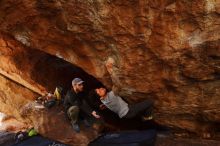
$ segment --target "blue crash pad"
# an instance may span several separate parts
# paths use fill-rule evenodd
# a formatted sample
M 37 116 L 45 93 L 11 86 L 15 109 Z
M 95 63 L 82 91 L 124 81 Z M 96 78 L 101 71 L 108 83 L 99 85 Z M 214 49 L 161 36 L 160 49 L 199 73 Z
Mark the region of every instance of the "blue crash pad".
M 18 143 L 13 145 L 14 146 L 69 146 L 52 140 L 50 140 L 41 136 L 34 136 Z
M 105 134 L 101 136 L 89 144 L 89 146 L 154 146 L 156 138 L 156 130 L 150 129 L 151 130 L 139 131 L 126 131 L 111 133 Z

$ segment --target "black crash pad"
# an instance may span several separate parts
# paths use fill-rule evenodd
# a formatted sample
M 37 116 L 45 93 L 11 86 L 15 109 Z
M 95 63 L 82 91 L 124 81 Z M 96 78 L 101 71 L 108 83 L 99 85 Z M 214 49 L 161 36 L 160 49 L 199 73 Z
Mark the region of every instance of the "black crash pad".
M 52 140 L 50 140 L 41 136 L 34 136 L 18 143 L 13 145 L 14 146 L 69 146 Z
M 111 133 L 105 134 L 99 137 L 95 140 L 90 143 L 89 146 L 153 146 L 155 145 L 156 137 L 156 130 L 152 129 L 148 130 L 142 131 L 127 131 Z

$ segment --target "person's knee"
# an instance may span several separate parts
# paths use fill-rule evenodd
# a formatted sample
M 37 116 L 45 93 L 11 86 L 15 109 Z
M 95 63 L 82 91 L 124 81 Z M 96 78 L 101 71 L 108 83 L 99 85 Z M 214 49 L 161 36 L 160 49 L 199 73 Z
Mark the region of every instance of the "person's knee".
M 69 109 L 69 111 L 79 111 L 79 107 L 77 106 L 71 106 Z
M 79 107 L 77 106 L 71 106 L 68 110 L 68 114 L 71 118 L 73 115 L 77 115 L 79 112 Z

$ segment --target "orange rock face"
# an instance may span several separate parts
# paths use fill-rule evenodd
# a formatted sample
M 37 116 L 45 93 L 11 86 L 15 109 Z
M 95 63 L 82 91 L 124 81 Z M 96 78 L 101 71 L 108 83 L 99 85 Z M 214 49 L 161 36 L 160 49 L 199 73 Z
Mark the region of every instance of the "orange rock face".
M 4 0 L 0 2 L 0 54 L 0 73 L 16 81 L 35 92 L 40 93 L 45 90 L 51 90 L 56 86 L 57 82 L 47 83 L 48 81 L 41 82 L 49 65 L 45 65 L 48 61 L 37 63 L 41 57 L 49 54 L 59 58 L 79 67 L 103 83 L 109 88 L 113 86 L 119 89 L 119 94 L 132 102 L 137 102 L 147 98 L 155 99 L 155 120 L 161 124 L 179 129 L 182 129 L 200 134 L 204 132 L 214 134 L 220 130 L 216 123 L 220 123 L 220 99 L 220 26 L 220 2 L 217 0 L 195 0 L 191 1 L 181 0 L 166 0 L 162 1 L 138 0 L 131 1 L 125 0 L 82 1 L 78 0 L 40 0 L 36 1 L 22 0 Z M 62 80 L 62 83 L 67 83 L 67 79 L 59 75 L 52 76 L 48 75 L 51 79 Z M 38 66 L 38 71 L 34 73 L 36 70 L 36 63 Z M 57 71 L 52 69 L 51 73 Z

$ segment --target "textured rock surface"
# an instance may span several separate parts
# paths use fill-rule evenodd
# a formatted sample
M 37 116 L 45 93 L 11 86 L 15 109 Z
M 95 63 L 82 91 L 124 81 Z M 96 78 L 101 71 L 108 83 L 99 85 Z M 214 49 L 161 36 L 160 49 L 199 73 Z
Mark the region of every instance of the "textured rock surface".
M 51 55 L 45 53 L 35 49 L 27 48 L 14 40 L 10 37 L 6 35 L 2 35 L 0 40 L 1 44 L 0 50 L 2 55 L 0 55 L 0 73 L 5 76 L 19 83 L 35 92 L 39 94 L 43 94 L 47 91 L 53 92 L 56 86 L 60 85 L 65 88 L 70 88 L 71 80 L 76 76 L 80 77 L 86 81 L 88 87 L 96 84 L 99 82 L 95 78 L 85 73 L 82 69 Z
M 2 74 L 39 93 L 43 90 L 52 89 L 55 83 L 40 83 L 30 71 L 29 66 L 33 69 L 34 59 L 30 58 L 27 63 L 23 62 L 21 67 L 19 65 L 23 58 L 17 63 L 12 59 L 19 54 L 25 49 L 36 49 L 58 57 L 75 65 L 81 68 L 102 82 L 111 89 L 112 85 L 120 90 L 120 94 L 132 102 L 140 101 L 146 98 L 151 98 L 155 100 L 155 120 L 161 124 L 177 129 L 181 129 L 196 133 L 202 136 L 209 135 L 214 136 L 219 130 L 218 124 L 220 120 L 220 75 L 220 0 L 157 0 L 153 1 L 147 0 L 101 0 L 97 1 L 85 0 L 37 0 L 33 1 L 25 0 L 2 0 L 0 3 L 0 26 L 1 36 L 0 40 L 1 60 L 0 68 Z M 46 66 L 42 65 L 43 70 L 37 72 L 38 75 L 45 74 L 46 70 Z M 40 56 L 33 53 L 30 53 L 34 56 Z M 16 73 L 11 76 L 11 71 Z M 28 67 L 21 68 L 25 65 Z M 31 52 L 27 53 L 24 57 Z
M 214 146 L 219 146 L 220 142 L 215 140 L 211 140 L 199 139 L 191 139 L 175 138 L 171 136 L 163 135 L 158 135 L 157 140 L 155 145 L 158 146 L 211 146 L 209 145 Z

